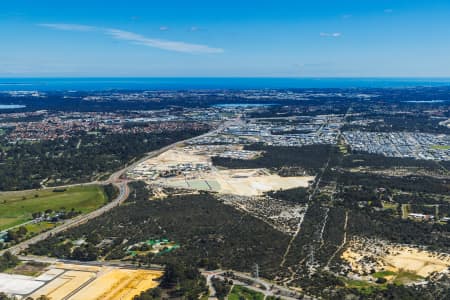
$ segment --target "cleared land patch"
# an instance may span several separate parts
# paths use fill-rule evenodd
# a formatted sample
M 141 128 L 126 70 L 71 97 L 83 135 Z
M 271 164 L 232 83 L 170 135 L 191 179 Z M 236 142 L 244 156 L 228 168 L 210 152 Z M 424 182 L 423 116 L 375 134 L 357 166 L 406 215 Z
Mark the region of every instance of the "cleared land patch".
M 352 240 L 349 244 L 349 247 L 342 253 L 342 259 L 348 263 L 350 267 L 350 272 L 363 279 L 369 279 L 369 277 L 377 278 L 382 277 L 387 280 L 399 283 L 406 283 L 419 280 L 430 275 L 435 272 L 440 273 L 446 271 L 450 266 L 450 255 L 446 253 L 442 253 L 434 252 L 423 249 L 417 247 L 395 244 L 384 241 L 360 238 Z
M 162 276 L 162 272 L 158 271 L 122 269 L 115 268 L 113 269 L 108 269 L 102 270 L 103 274 L 69 299 L 76 300 L 93 299 L 118 299 L 131 300 L 136 295 L 143 291 L 156 287 L 159 283 L 155 280 Z
M 128 176 L 135 179 L 144 180 L 148 183 L 154 183 L 167 186 L 199 190 L 212 191 L 225 194 L 232 194 L 246 196 L 258 196 L 268 191 L 301 187 L 306 187 L 314 180 L 314 176 L 300 176 L 284 177 L 271 173 L 266 169 L 262 168 L 246 169 L 219 169 L 212 165 L 211 156 L 216 155 L 221 155 L 214 152 L 218 149 L 212 148 L 212 152 L 208 152 L 208 147 L 201 151 L 188 147 L 173 149 L 163 153 L 157 157 L 150 159 L 138 165 L 135 169 L 128 173 Z M 230 153 L 239 156 L 241 149 Z
M 0 291 L 21 297 L 30 296 L 35 299 L 44 294 L 51 299 L 70 299 L 74 300 L 83 299 L 121 299 L 130 300 L 143 291 L 155 287 L 159 284 L 157 280 L 162 276 L 163 272 L 159 271 L 142 269 L 134 269 L 105 266 L 90 266 L 78 264 L 55 263 L 47 267 L 44 273 L 37 277 L 0 273 Z

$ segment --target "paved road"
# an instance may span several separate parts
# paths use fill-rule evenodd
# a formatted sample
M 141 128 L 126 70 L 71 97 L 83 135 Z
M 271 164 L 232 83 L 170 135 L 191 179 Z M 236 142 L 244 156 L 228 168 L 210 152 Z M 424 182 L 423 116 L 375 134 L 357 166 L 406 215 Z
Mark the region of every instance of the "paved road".
M 227 272 L 232 272 L 235 276 L 234 278 L 226 277 L 233 280 L 233 284 L 243 286 L 252 290 L 263 294 L 266 299 L 269 296 L 279 297 L 282 299 L 292 300 L 297 299 L 301 296 L 298 293 L 283 286 L 277 285 L 272 283 L 267 280 L 260 278 L 255 278 L 245 273 L 239 272 L 232 270 L 227 270 L 227 271 L 218 269 L 220 270 L 208 271 L 202 271 L 202 275 L 206 277 L 210 293 L 210 299 L 217 299 L 215 296 L 215 291 L 212 285 L 211 280 L 212 276 L 223 280 L 225 278 L 224 273 Z M 256 286 L 247 284 L 244 280 L 246 281 L 250 281 L 265 288 L 260 288 Z M 307 295 L 304 299 L 310 299 Z
M 160 271 L 164 271 L 164 265 L 152 264 L 149 266 L 141 266 L 139 267 L 135 265 L 121 261 L 81 261 L 66 259 L 61 259 L 52 257 L 40 256 L 28 255 L 24 256 L 19 254 L 18 258 L 23 261 L 32 261 L 50 264 L 62 263 L 89 266 L 100 266 L 98 267 L 106 266 L 135 269 L 147 269 Z
M 180 141 L 174 143 L 154 151 L 147 153 L 147 155 L 141 159 L 133 163 L 110 175 L 108 179 L 104 181 L 95 181 L 87 183 L 75 184 L 57 187 L 65 187 L 96 184 L 114 184 L 119 190 L 119 195 L 109 203 L 94 211 L 87 214 L 81 215 L 69 220 L 65 220 L 64 223 L 57 227 L 45 232 L 43 232 L 29 239 L 7 249 L 0 251 L 0 255 L 9 250 L 11 253 L 16 254 L 25 249 L 30 245 L 36 243 L 45 239 L 52 235 L 62 232 L 68 229 L 82 224 L 101 215 L 124 202 L 128 198 L 129 192 L 128 181 L 120 178 L 128 171 L 132 169 L 138 164 L 146 160 L 157 156 L 171 149 L 198 138 L 206 137 L 215 134 L 233 122 L 234 121 L 228 121 L 219 125 L 217 129 L 211 131 L 199 136 Z M 8 193 L 15 193 L 13 192 L 5 192 Z

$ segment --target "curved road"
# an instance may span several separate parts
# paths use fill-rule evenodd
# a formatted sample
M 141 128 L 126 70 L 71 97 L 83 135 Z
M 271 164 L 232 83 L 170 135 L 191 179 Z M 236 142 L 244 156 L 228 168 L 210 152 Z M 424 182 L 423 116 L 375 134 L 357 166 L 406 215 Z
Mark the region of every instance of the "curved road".
M 261 278 L 255 278 L 245 273 L 233 270 L 225 270 L 217 269 L 219 270 L 207 271 L 203 270 L 201 273 L 207 279 L 207 283 L 210 293 L 209 300 L 217 299 L 214 287 L 213 286 L 211 280 L 214 277 L 219 279 L 224 280 L 225 278 L 232 279 L 234 285 L 243 286 L 247 288 L 260 293 L 264 295 L 264 300 L 268 297 L 273 297 L 288 300 L 293 300 L 300 299 L 300 294 L 286 287 L 275 284 L 265 279 Z M 225 276 L 225 272 L 231 272 L 235 275 L 231 277 Z M 306 295 L 302 295 L 304 299 L 310 299 L 310 297 Z M 260 287 L 247 283 L 252 282 L 260 286 Z
M 96 210 L 86 214 L 78 216 L 72 219 L 65 220 L 63 224 L 52 229 L 41 233 L 31 238 L 4 250 L 0 251 L 1 256 L 6 250 L 13 254 L 17 254 L 26 249 L 30 245 L 36 243 L 56 234 L 71 228 L 82 224 L 101 215 L 124 202 L 128 198 L 129 192 L 128 181 L 120 178 L 122 175 L 133 168 L 138 164 L 146 160 L 157 156 L 173 148 L 195 139 L 214 135 L 233 122 L 234 121 L 228 121 L 219 125 L 216 129 L 199 136 L 193 137 L 185 140 L 179 141 L 154 151 L 147 153 L 147 155 L 141 159 L 110 175 L 108 179 L 104 181 L 95 181 L 87 183 L 63 186 L 66 187 L 79 185 L 102 184 L 114 184 L 119 190 L 119 195 L 114 199 L 112 201 Z

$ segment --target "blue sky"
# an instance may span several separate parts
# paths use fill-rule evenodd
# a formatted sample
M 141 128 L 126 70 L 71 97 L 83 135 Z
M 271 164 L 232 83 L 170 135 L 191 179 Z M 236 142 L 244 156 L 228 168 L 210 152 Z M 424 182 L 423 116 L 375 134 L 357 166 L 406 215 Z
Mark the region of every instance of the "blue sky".
M 234 77 L 398 77 L 450 77 L 450 1 L 402 0 L 307 1 L 299 0 L 286 1 L 244 0 L 175 1 L 67 0 L 4 0 L 0 5 L 0 77 L 104 76 L 197 77 L 203 76 Z

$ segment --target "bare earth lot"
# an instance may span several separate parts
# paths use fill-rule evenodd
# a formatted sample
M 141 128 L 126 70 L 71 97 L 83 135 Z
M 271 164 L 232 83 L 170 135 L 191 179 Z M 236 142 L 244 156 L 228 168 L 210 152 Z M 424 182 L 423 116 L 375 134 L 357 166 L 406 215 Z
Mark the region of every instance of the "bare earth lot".
M 45 269 L 45 272 L 37 277 L 19 275 L 15 275 L 0 273 L 0 291 L 22 297 L 30 296 L 35 299 L 44 294 L 51 299 L 84 299 L 120 299 L 131 300 L 136 295 L 143 291 L 157 286 L 159 282 L 155 281 L 162 276 L 162 272 L 150 270 L 142 270 L 122 268 L 106 266 L 90 266 L 74 264 L 56 263 Z
M 164 183 L 170 186 L 213 191 L 225 194 L 233 194 L 245 196 L 256 196 L 268 191 L 283 189 L 289 189 L 297 187 L 307 187 L 310 181 L 314 181 L 314 177 L 309 176 L 293 177 L 281 177 L 278 175 L 269 173 L 263 169 L 241 169 L 237 170 L 219 170 L 215 172 L 207 173 L 202 174 L 199 178 L 194 180 L 176 179 L 167 179 Z
M 425 250 L 417 247 L 393 244 L 386 241 L 367 239 L 360 239 L 350 240 L 349 245 L 342 255 L 343 260 L 349 264 L 351 269 L 351 273 L 364 277 L 366 274 L 370 274 L 372 270 L 376 272 L 388 272 L 393 276 L 398 273 L 407 272 L 420 278 L 424 278 L 435 272 L 439 273 L 444 272 L 450 267 L 450 255 L 446 253 L 441 253 Z
M 314 176 L 282 177 L 276 174 L 271 174 L 267 169 L 218 169 L 212 165 L 210 157 L 211 153 L 200 152 L 186 148 L 178 148 L 167 151 L 156 157 L 148 160 L 137 166 L 135 170 L 141 173 L 144 173 L 149 170 L 169 170 L 178 164 L 202 164 L 209 167 L 210 170 L 193 171 L 185 172 L 176 176 L 166 177 L 160 177 L 153 179 L 146 178 L 145 176 L 133 175 L 135 179 L 143 179 L 150 183 L 154 183 L 165 186 L 178 187 L 190 189 L 213 191 L 224 194 L 232 194 L 246 196 L 257 196 L 271 190 L 288 189 L 299 187 L 306 187 L 314 180 Z

